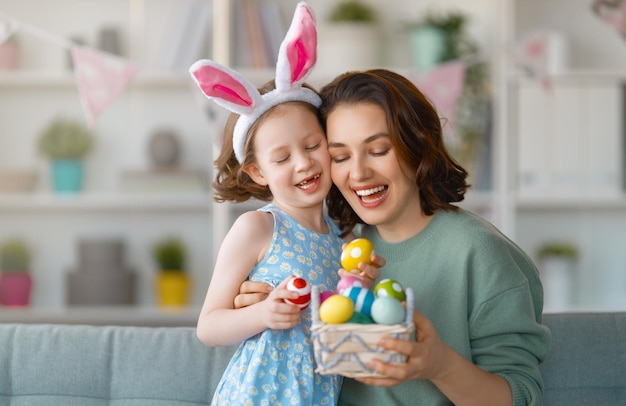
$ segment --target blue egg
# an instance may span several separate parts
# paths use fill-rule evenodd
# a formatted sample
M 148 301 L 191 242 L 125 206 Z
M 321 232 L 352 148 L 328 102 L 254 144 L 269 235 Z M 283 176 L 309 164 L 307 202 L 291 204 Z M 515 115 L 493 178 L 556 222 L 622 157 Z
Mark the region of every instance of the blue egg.
M 382 297 L 378 297 L 374 302 L 371 309 L 371 317 L 376 323 L 388 325 L 399 324 L 405 320 L 406 311 L 401 302 L 391 297 L 384 296 Z
M 361 287 L 356 286 L 352 286 L 344 290 L 341 294 L 350 298 L 354 304 L 354 309 L 355 311 L 371 317 L 371 311 L 372 305 L 375 300 L 375 295 L 371 290 Z

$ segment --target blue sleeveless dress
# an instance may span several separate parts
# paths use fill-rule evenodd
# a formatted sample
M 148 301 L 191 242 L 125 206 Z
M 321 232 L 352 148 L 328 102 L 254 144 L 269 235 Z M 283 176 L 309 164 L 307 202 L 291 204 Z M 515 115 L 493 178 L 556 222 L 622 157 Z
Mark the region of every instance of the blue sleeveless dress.
M 301 313 L 301 323 L 289 330 L 266 330 L 244 341 L 235 352 L 217 387 L 211 405 L 337 405 L 341 382 L 341 376 L 314 374 L 315 364 L 312 343 L 310 339 L 311 311 L 309 307 Z M 339 277 L 341 247 L 344 241 L 339 237 L 339 230 L 327 216 L 326 221 L 330 230 L 329 234 L 321 234 L 305 228 L 273 204 L 269 204 L 258 210 L 272 213 L 274 217 L 274 229 L 271 246 L 264 258 L 254 267 L 249 276 L 249 280 L 265 282 L 275 286 L 291 274 L 307 279 L 311 285 L 320 286 L 320 291 L 335 290 Z

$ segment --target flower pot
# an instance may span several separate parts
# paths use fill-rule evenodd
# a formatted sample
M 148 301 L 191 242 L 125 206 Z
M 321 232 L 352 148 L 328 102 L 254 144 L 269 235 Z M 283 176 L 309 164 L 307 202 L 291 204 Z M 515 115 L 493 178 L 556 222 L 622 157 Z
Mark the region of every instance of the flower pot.
M 83 179 L 83 164 L 81 160 L 77 159 L 56 159 L 52 161 L 52 170 L 53 190 L 58 193 L 77 193 L 81 191 Z
M 22 272 L 5 272 L 0 275 L 0 304 L 7 306 L 26 306 L 29 304 L 32 287 L 32 279 L 30 274 Z
M 189 279 L 188 275 L 182 272 L 174 271 L 162 271 L 157 275 L 156 284 L 158 304 L 163 307 L 177 307 L 186 306 L 188 303 Z
M 1 44 L 0 45 L 0 71 L 11 71 L 16 69 L 18 65 L 18 47 L 16 43 L 12 42 L 6 42 Z
M 547 257 L 542 260 L 540 272 L 544 289 L 544 312 L 560 312 L 569 310 L 572 305 L 572 293 L 574 274 L 574 262 L 569 259 L 555 256 L 553 257 Z
M 432 69 L 440 63 L 445 51 L 446 43 L 446 34 L 442 29 L 426 25 L 413 28 L 410 33 L 410 39 L 412 50 L 412 62 L 414 67 L 421 71 Z
M 317 63 L 321 70 L 326 74 L 336 75 L 351 70 L 375 68 L 380 66 L 381 39 L 380 31 L 375 24 L 361 23 L 337 23 L 324 25 L 318 32 L 318 51 Z

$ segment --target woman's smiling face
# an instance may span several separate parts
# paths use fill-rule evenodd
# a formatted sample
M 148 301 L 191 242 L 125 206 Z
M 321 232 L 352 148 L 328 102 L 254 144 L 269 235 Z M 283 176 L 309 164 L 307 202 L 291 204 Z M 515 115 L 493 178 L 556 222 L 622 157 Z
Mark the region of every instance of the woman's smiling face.
M 392 144 L 384 111 L 377 104 L 340 104 L 327 117 L 327 136 L 331 161 L 331 176 L 334 183 L 360 218 L 368 224 L 376 225 L 381 232 L 387 229 L 396 231 L 406 229 L 407 224 L 421 215 L 419 191 L 415 181 L 401 166 Z

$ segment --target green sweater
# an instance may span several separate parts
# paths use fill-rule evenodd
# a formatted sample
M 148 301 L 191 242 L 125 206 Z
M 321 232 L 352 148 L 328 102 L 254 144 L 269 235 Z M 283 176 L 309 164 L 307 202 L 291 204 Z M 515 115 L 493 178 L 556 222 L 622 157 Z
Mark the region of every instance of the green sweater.
M 483 369 L 504 377 L 511 387 L 514 405 L 542 405 L 543 384 L 538 365 L 544 358 L 550 345 L 550 332 L 541 322 L 543 303 L 543 290 L 537 269 L 529 257 L 516 245 L 485 220 L 468 211 L 448 212 L 440 210 L 424 230 L 415 236 L 399 243 L 388 243 L 381 239 L 373 226 L 363 227 L 361 235 L 373 241 L 375 252 L 387 260 L 381 277 L 397 279 L 404 287 L 412 287 L 415 295 L 415 308 L 431 320 L 442 340 L 462 355 Z M 390 405 L 447 405 L 451 404 L 430 381 L 411 381 L 389 388 L 370 386 L 345 378 L 342 386 L 339 405 L 367 406 Z

